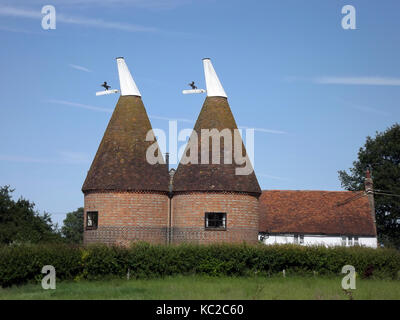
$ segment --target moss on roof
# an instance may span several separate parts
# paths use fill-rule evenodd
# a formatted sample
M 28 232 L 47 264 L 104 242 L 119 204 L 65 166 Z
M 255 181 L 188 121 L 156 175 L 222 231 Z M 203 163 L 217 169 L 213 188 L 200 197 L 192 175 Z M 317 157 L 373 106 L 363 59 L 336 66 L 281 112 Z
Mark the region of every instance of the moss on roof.
M 198 164 L 184 164 L 180 163 L 174 176 L 173 187 L 174 192 L 203 191 L 243 192 L 257 194 L 261 194 L 261 190 L 254 171 L 248 175 L 235 175 L 235 169 L 239 166 L 235 163 L 232 152 L 232 164 L 224 164 L 224 140 L 221 138 L 220 151 L 221 160 L 219 164 L 211 164 L 212 145 L 210 140 L 209 150 L 210 164 L 201 164 L 201 129 L 217 129 L 220 131 L 224 129 L 229 129 L 232 133 L 237 126 L 229 105 L 227 99 L 223 97 L 207 97 L 195 125 L 194 130 L 197 133 L 199 142 L 198 149 Z M 241 142 L 244 156 L 246 153 L 242 140 Z
M 94 191 L 157 191 L 168 192 L 169 176 L 167 167 L 165 163 L 152 165 L 147 162 L 146 157 L 146 149 L 155 142 L 146 141 L 147 132 L 152 129 L 150 122 L 141 98 L 137 96 L 121 96 L 119 99 L 108 125 L 82 188 L 83 193 Z

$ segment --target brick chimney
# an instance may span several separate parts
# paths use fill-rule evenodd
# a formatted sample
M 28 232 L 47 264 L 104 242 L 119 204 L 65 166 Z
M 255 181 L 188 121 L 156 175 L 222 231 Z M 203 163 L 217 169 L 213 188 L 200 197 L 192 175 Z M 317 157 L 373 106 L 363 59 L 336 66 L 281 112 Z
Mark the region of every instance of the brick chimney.
M 375 232 L 376 230 L 376 215 L 375 211 L 374 194 L 373 181 L 371 177 L 371 174 L 369 169 L 367 169 L 366 174 L 364 185 L 365 185 L 365 191 L 367 195 L 370 206 L 371 214 L 375 227 Z

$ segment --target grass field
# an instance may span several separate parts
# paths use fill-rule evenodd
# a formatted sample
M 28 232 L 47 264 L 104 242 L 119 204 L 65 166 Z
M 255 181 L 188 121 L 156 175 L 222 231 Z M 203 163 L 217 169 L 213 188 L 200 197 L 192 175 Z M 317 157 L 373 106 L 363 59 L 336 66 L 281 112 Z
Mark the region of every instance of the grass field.
M 18 287 L 0 289 L 0 299 L 129 299 L 176 299 L 180 300 L 191 299 L 273 299 L 310 299 L 314 300 L 325 299 L 350 299 L 341 288 L 341 278 L 295 277 L 279 277 L 263 278 L 259 277 L 245 278 L 217 278 L 194 276 L 180 276 L 161 279 L 139 280 L 128 280 L 118 279 L 102 281 L 58 282 L 56 290 L 43 290 L 39 284 L 30 284 Z M 353 299 L 400 299 L 400 281 L 368 280 L 357 279 L 357 289 L 352 291 Z

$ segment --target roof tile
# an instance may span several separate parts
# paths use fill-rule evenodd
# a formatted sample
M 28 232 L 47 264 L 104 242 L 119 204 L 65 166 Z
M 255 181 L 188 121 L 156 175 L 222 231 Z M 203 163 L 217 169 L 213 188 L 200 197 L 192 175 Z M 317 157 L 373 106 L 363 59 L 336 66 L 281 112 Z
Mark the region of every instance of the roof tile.
M 168 192 L 169 179 L 170 179 L 166 163 L 150 165 L 146 159 L 146 152 L 148 147 L 155 142 L 146 141 L 147 132 L 152 129 L 150 122 L 141 98 L 137 96 L 120 96 L 117 104 L 86 178 L 82 190 L 83 192 L 96 191 L 157 191 Z
M 194 130 L 197 134 L 198 138 L 198 164 L 184 164 L 180 163 L 174 177 L 173 188 L 174 192 L 189 191 L 215 191 L 238 192 L 244 192 L 259 195 L 261 192 L 254 170 L 250 175 L 237 175 L 235 170 L 237 166 L 233 157 L 235 153 L 232 153 L 232 164 L 224 164 L 223 156 L 224 154 L 224 142 L 221 138 L 220 151 L 221 159 L 219 164 L 211 164 L 212 144 L 210 143 L 210 148 L 209 152 L 210 158 L 210 164 L 201 164 L 201 129 L 217 129 L 220 131 L 224 129 L 229 129 L 233 133 L 237 126 L 229 105 L 226 98 L 222 97 L 207 97 L 195 125 Z M 245 148 L 242 142 L 243 155 L 245 153 Z
M 364 192 L 338 191 L 302 191 L 280 190 L 268 190 L 262 192 L 260 199 L 260 231 L 264 232 L 273 233 L 316 234 L 353 235 L 364 236 L 376 236 L 375 228 L 368 199 Z

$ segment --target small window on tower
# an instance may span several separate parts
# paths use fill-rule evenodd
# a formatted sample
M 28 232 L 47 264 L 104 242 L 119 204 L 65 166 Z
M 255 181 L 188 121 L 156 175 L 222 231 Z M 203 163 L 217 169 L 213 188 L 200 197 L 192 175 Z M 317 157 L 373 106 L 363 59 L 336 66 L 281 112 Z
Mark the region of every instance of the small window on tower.
M 90 230 L 97 229 L 98 225 L 98 212 L 93 211 L 91 212 L 87 212 L 86 227 L 87 230 Z
M 226 213 L 216 212 L 206 212 L 205 215 L 205 228 L 211 230 L 226 230 Z

